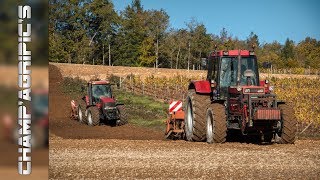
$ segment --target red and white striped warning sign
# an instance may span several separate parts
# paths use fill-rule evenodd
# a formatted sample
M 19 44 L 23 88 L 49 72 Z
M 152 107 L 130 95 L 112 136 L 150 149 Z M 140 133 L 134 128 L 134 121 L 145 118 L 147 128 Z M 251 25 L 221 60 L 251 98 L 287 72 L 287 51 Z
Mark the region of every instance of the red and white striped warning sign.
M 76 106 L 76 104 L 74 100 L 71 101 L 71 106 L 74 107 Z
M 182 101 L 171 101 L 169 107 L 169 113 L 172 114 L 174 112 L 181 111 L 182 109 Z

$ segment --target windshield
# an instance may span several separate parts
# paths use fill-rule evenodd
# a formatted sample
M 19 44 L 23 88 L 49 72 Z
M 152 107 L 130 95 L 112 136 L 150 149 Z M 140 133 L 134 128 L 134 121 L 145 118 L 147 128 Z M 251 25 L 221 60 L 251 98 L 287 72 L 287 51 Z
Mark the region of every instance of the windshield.
M 92 87 L 93 97 L 97 99 L 99 99 L 101 97 L 107 97 L 111 98 L 112 96 L 111 90 L 111 86 L 109 85 L 105 85 L 106 84 L 102 85 L 93 85 Z
M 221 59 L 220 78 L 220 86 L 223 87 L 235 86 L 237 85 L 238 65 L 238 57 L 224 57 Z M 251 84 L 253 85 L 257 85 L 257 71 L 255 61 L 256 60 L 252 57 L 242 57 L 241 60 L 241 70 L 240 81 L 240 85 L 246 85 L 247 83 L 247 79 L 244 75 L 244 72 L 249 69 L 251 69 L 254 73 L 254 77 L 251 78 Z

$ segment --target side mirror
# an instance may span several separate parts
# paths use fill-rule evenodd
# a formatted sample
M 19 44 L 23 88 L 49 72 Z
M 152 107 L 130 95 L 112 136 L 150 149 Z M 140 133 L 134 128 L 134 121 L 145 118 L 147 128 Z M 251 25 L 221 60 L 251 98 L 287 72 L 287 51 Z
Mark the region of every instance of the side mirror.
M 211 83 L 211 88 L 217 87 L 215 86 L 218 84 L 216 84 L 215 80 L 211 80 L 210 85 Z
M 201 67 L 201 69 L 207 69 L 208 61 L 206 58 L 201 58 L 201 63 L 200 61 Z

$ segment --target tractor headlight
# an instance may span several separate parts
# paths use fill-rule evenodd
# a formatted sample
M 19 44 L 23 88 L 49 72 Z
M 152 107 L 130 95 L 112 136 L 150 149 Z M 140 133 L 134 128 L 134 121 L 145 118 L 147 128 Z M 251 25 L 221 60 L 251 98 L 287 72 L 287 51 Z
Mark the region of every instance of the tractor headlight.
M 104 109 L 107 110 L 112 111 L 110 110 L 115 110 L 117 108 L 115 107 L 105 106 Z
M 269 86 L 269 91 L 273 91 L 274 90 L 274 86 Z
M 265 93 L 264 88 L 244 88 L 243 93 L 246 94 L 261 94 Z
M 104 110 L 114 110 L 112 109 L 116 108 L 116 106 L 114 102 L 108 102 L 104 104 Z
M 264 93 L 264 90 L 262 89 L 257 89 L 257 93 Z

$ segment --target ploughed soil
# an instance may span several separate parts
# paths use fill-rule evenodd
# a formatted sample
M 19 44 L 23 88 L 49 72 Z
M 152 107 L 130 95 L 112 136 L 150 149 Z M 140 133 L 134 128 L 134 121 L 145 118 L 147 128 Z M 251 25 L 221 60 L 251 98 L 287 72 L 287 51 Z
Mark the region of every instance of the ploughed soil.
M 161 179 L 242 179 L 318 179 L 320 175 L 320 140 L 297 140 L 295 144 L 286 145 L 278 144 L 271 144 L 261 145 L 252 143 L 230 142 L 222 144 L 209 144 L 202 142 L 171 141 L 165 140 L 163 132 L 127 124 L 119 127 L 101 126 L 91 127 L 70 119 L 70 102 L 71 98 L 62 93 L 60 89 L 60 82 L 62 82 L 62 76 L 57 67 L 51 64 L 49 68 L 50 104 L 49 108 L 50 126 L 49 161 L 49 179 L 134 179 L 138 178 Z
M 49 174 L 50 179 L 80 179 L 84 178 L 99 179 L 135 179 L 139 178 L 158 179 L 174 179 L 178 178 L 183 179 L 319 179 L 320 175 L 320 141 L 303 140 L 299 140 L 293 145 L 271 144 L 273 145 L 262 145 L 242 143 L 237 142 L 220 144 L 212 144 L 180 141 L 140 140 L 131 140 L 89 139 L 78 140 L 70 139 L 65 139 L 51 135 L 50 153 Z

